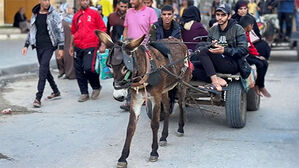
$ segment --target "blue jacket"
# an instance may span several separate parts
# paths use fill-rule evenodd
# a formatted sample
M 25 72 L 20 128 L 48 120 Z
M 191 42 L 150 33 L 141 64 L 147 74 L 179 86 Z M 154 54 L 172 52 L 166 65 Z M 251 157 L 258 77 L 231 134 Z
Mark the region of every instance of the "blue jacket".
M 154 41 L 163 39 L 164 38 L 163 23 L 161 18 L 159 18 L 157 22 L 155 22 L 151 28 L 150 33 L 150 41 Z M 172 31 L 171 36 L 178 39 L 181 39 L 181 28 L 179 24 L 175 21 L 173 20 L 171 24 L 172 24 Z
M 282 0 L 284 1 L 279 1 L 277 8 L 277 12 L 279 13 L 283 12 L 281 13 L 294 13 L 294 8 L 295 10 L 294 5 L 294 0 Z
M 59 15 L 54 9 L 51 5 L 48 11 L 48 13 L 46 23 L 47 21 L 47 28 L 52 45 L 56 48 L 57 47 L 61 50 L 65 49 L 64 48 L 64 33 L 63 31 L 61 19 Z M 35 6 L 32 11 L 33 13 L 31 19 L 31 23 L 30 30 L 27 36 L 26 42 L 25 43 L 25 47 L 28 47 L 30 44 L 34 49 L 36 46 L 36 37 L 37 29 L 35 23 L 37 16 L 38 11 L 39 13 L 40 8 L 40 4 L 39 4 Z

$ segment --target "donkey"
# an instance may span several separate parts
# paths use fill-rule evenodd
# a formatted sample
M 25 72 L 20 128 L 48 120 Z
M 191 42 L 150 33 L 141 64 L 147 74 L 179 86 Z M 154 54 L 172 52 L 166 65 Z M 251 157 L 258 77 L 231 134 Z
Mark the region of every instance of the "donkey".
M 181 137 L 184 132 L 183 128 L 184 124 L 184 113 L 183 109 L 186 90 L 184 86 L 179 84 L 178 80 L 172 77 L 166 71 L 171 72 L 181 77 L 185 82 L 189 82 L 191 77 L 191 70 L 186 66 L 187 47 L 180 41 L 176 39 L 169 39 L 161 41 L 170 49 L 173 61 L 182 60 L 171 66 L 169 66 L 165 72 L 161 70 L 153 72 L 153 64 L 158 68 L 169 64 L 170 62 L 168 58 L 163 55 L 156 49 L 150 46 L 146 48 L 141 44 L 146 36 L 143 36 L 138 39 L 130 41 L 126 43 L 120 43 L 114 44 L 111 39 L 106 33 L 96 30 L 96 34 L 98 37 L 111 51 L 108 57 L 106 64 L 113 69 L 114 83 L 113 81 L 114 91 L 113 95 L 116 100 L 123 100 L 126 95 L 119 95 L 120 92 L 126 94 L 119 89 L 123 89 L 130 88 L 131 95 L 130 108 L 130 117 L 127 129 L 127 133 L 125 142 L 121 156 L 118 161 L 117 166 L 122 168 L 127 167 L 127 162 L 126 160 L 129 156 L 131 141 L 135 131 L 137 122 L 140 116 L 142 104 L 150 99 L 153 105 L 153 115 L 151 121 L 151 126 L 153 134 L 152 145 L 152 149 L 149 160 L 153 162 L 158 160 L 158 134 L 161 106 L 161 101 L 165 110 L 165 116 L 162 134 L 160 141 L 160 146 L 166 146 L 167 142 L 169 119 L 169 106 L 168 91 L 177 86 L 178 92 L 178 100 L 180 111 L 179 127 L 177 132 Z M 152 79 L 150 80 L 155 82 L 148 82 L 151 78 L 156 78 L 159 80 Z M 156 74 L 152 76 L 148 74 Z

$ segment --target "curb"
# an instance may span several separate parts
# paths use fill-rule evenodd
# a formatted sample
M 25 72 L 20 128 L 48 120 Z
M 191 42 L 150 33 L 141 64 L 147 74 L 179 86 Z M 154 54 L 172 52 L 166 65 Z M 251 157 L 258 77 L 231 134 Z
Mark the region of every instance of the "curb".
M 20 74 L 33 73 L 37 73 L 39 68 L 39 67 L 38 63 L 34 63 L 30 64 L 23 65 L 12 67 L 0 69 L 0 80 L 6 76 L 11 76 Z M 56 60 L 54 59 L 50 61 L 50 68 L 55 69 L 57 69 Z
M 0 34 L 0 40 L 16 39 L 21 39 L 25 40 L 27 38 L 27 34 Z

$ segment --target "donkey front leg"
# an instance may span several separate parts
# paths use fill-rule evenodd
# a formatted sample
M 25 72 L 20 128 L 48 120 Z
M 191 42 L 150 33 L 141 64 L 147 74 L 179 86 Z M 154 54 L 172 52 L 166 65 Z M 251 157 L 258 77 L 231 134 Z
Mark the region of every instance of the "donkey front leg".
M 160 117 L 161 105 L 161 94 L 158 94 L 154 96 L 154 106 L 153 115 L 151 121 L 151 125 L 153 136 L 152 146 L 152 150 L 150 154 L 150 158 L 149 161 L 153 162 L 157 161 L 159 156 L 157 151 L 158 149 L 158 133 Z
M 131 92 L 132 94 L 130 106 L 130 116 L 128 125 L 127 129 L 127 133 L 125 143 L 122 152 L 121 156 L 118 161 L 117 166 L 117 168 L 125 168 L 127 167 L 127 163 L 126 159 L 128 158 L 130 151 L 130 147 L 131 143 L 136 127 L 140 114 L 142 105 L 144 101 L 144 99 L 140 96 L 142 95 L 134 95 L 136 94 Z
M 160 146 L 166 146 L 167 144 L 168 131 L 169 123 L 169 119 L 170 109 L 168 93 L 162 95 L 162 102 L 164 109 L 165 116 L 164 117 L 164 121 L 162 135 L 160 139 L 160 143 L 159 141 Z M 162 111 L 161 112 L 162 114 Z

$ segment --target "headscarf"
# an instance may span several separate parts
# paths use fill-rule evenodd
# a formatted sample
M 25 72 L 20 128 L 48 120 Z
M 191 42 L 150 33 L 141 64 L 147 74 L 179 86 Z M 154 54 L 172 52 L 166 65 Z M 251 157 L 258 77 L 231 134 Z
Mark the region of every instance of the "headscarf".
M 239 0 L 235 5 L 235 13 L 237 13 L 239 8 L 244 7 L 244 6 L 248 7 L 248 2 L 244 0 Z
M 184 10 L 182 17 L 183 24 L 184 24 L 191 21 L 195 21 L 199 22 L 201 21 L 201 17 L 200 12 L 198 8 L 194 6 L 192 6 L 188 7 L 188 8 Z
M 62 5 L 61 3 L 60 9 L 60 13 L 62 17 L 62 19 L 68 23 L 71 23 L 73 18 L 73 14 L 68 14 L 68 12 L 69 4 L 67 3 L 63 3 Z

